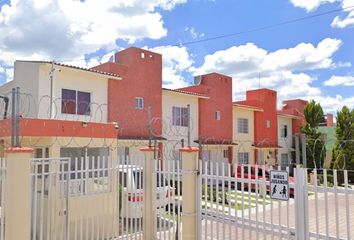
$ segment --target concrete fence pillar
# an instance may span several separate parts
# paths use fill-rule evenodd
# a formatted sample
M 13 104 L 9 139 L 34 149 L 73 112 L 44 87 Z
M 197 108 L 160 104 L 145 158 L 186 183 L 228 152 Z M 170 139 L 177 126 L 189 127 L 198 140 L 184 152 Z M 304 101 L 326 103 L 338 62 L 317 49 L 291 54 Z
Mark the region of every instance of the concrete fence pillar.
M 182 210 L 181 216 L 182 222 L 182 240 L 193 240 L 197 239 L 197 201 L 200 199 L 197 199 L 197 185 L 198 162 L 198 156 L 199 148 L 193 147 L 188 147 L 184 148 L 181 148 L 180 151 L 182 155 Z
M 30 148 L 9 148 L 5 150 L 7 162 L 7 173 L 5 199 L 5 214 L 6 218 L 5 231 L 5 240 L 30 240 L 31 210 L 31 185 L 30 180 L 31 168 L 31 164 L 30 160 L 34 150 Z
M 139 150 L 145 154 L 145 160 L 144 183 L 144 204 L 145 204 L 143 221 L 144 235 L 144 240 L 153 240 L 155 235 L 154 230 L 154 218 L 155 216 L 154 201 L 156 201 L 156 169 L 157 169 L 155 165 L 158 161 L 155 161 L 155 150 L 158 150 L 153 147 L 144 147 Z

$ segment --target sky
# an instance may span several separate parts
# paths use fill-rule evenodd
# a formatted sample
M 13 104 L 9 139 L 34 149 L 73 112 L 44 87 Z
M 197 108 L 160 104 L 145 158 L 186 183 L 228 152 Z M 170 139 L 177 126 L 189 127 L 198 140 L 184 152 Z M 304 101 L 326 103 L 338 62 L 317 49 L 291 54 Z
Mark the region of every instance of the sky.
M 258 88 L 269 88 L 277 91 L 279 106 L 282 100 L 299 98 L 307 100 L 313 99 L 320 102 L 325 112 L 334 113 L 344 105 L 354 109 L 354 0 L 209 0 L 22 0 L 0 0 L 0 85 L 13 79 L 14 60 L 50 60 L 85 67 L 91 67 L 107 61 L 114 52 L 133 46 L 161 53 L 163 57 L 163 87 L 176 88 L 192 85 L 194 76 L 212 72 L 216 72 L 233 77 L 233 100 L 245 100 L 245 91 Z M 291 23 L 279 24 L 290 21 Z

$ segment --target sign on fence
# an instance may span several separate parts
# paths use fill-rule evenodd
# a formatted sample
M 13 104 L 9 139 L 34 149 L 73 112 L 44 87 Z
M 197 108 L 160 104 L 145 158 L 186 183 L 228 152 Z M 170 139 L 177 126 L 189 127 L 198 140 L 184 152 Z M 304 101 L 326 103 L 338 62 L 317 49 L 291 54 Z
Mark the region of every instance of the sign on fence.
M 270 197 L 277 200 L 288 201 L 289 199 L 289 181 L 288 172 L 286 171 L 270 171 Z

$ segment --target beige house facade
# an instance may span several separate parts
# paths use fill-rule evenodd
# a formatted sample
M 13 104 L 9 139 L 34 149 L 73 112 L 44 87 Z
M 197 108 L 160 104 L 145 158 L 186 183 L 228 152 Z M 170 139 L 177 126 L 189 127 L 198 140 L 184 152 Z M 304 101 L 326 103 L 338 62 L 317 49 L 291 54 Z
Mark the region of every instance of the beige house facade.
M 237 145 L 233 147 L 233 163 L 242 164 L 255 164 L 254 138 L 254 111 L 262 111 L 262 109 L 238 104 L 234 104 L 233 107 L 233 140 Z

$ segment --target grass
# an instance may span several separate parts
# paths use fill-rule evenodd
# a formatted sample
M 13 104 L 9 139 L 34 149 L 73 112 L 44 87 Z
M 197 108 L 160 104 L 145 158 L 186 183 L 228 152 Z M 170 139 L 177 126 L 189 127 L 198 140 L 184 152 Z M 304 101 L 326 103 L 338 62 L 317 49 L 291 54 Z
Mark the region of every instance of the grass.
M 244 192 L 243 197 L 243 206 L 242 203 L 242 195 L 236 191 L 231 191 L 230 193 L 226 193 L 225 196 L 225 200 L 223 201 L 222 195 L 222 191 L 219 191 L 219 211 L 226 213 L 228 213 L 229 209 L 229 205 L 230 205 L 230 209 L 235 210 L 243 210 L 256 207 L 258 201 L 258 206 L 261 206 L 270 204 L 271 200 L 270 200 L 269 196 L 263 196 L 265 197 L 259 195 L 257 201 L 256 194 L 257 193 L 250 192 L 252 193 L 246 192 Z M 209 197 L 207 201 L 205 203 L 204 196 L 203 197 L 202 207 L 205 209 L 207 205 L 210 210 L 211 203 L 210 198 L 210 194 Z M 217 210 L 217 206 L 216 201 L 212 201 L 212 210 Z M 230 204 L 228 203 L 227 199 L 230 199 Z M 224 206 L 223 208 L 223 204 L 224 202 Z

